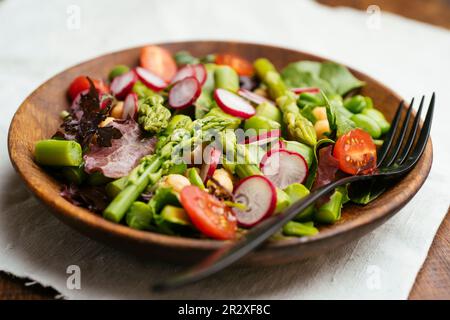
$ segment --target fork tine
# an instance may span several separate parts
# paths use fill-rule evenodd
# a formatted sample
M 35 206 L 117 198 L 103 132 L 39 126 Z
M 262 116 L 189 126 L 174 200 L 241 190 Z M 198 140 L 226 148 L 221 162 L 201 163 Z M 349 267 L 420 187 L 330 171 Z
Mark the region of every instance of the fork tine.
M 420 104 L 413 123 L 410 134 L 409 135 L 406 144 L 398 158 L 396 162 L 400 165 L 403 164 L 412 147 L 416 137 L 418 127 L 420 120 L 421 113 L 423 106 L 425 96 L 423 95 L 421 99 Z
M 404 105 L 404 101 L 402 100 L 399 105 L 397 109 L 396 113 L 392 122 L 391 128 L 387 134 L 384 142 L 381 148 L 378 153 L 377 168 L 383 162 L 391 146 L 396 133 L 401 115 Z
M 407 113 L 403 122 L 403 124 L 398 137 L 394 146 L 393 145 L 393 150 L 387 157 L 381 166 L 388 167 L 393 164 L 396 159 L 399 152 L 400 151 L 403 144 L 406 132 L 408 128 L 410 119 L 411 113 L 413 109 L 414 98 L 413 98 L 408 109 Z
M 434 111 L 435 99 L 435 93 L 433 93 L 423 126 L 422 127 L 417 143 L 412 153 L 409 158 L 405 163 L 404 166 L 411 168 L 417 163 L 425 149 L 430 133 L 433 115 Z

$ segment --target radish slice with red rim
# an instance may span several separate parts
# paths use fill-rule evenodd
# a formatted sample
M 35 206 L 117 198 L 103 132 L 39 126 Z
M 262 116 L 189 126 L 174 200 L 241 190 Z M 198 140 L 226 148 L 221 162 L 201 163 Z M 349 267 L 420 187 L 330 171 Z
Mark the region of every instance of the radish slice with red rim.
M 196 71 L 193 67 L 192 65 L 186 65 L 180 69 L 175 75 L 171 81 L 171 84 L 173 84 L 188 77 L 196 77 Z
M 296 152 L 289 151 L 282 149 L 269 150 L 261 161 L 260 167 L 263 174 L 277 187 L 283 189 L 293 183 L 303 183 L 308 175 L 308 166 L 303 156 Z
M 161 78 L 152 72 L 144 68 L 140 67 L 136 67 L 135 72 L 139 79 L 149 88 L 155 91 L 159 91 L 163 89 L 167 86 L 167 83 Z
M 200 177 L 205 184 L 207 180 L 212 177 L 219 163 L 221 154 L 220 150 L 217 149 L 213 147 L 207 147 L 205 151 L 206 155 L 204 157 L 204 165 L 203 163 L 200 173 Z
M 130 91 L 131 91 L 133 86 L 137 80 L 137 76 L 136 75 L 133 71 L 130 71 L 120 76 L 115 77 L 110 86 L 111 93 L 117 98 L 120 99 L 125 98 Z
M 195 77 L 189 77 L 179 81 L 173 85 L 169 92 L 169 105 L 173 108 L 177 109 L 181 109 L 189 106 L 193 104 L 199 96 L 201 92 L 201 87 L 199 83 Z
M 273 102 L 260 95 L 257 94 L 249 90 L 242 88 L 238 90 L 238 94 L 242 97 L 258 105 L 264 102 L 267 102 L 273 104 Z
M 207 78 L 207 72 L 205 66 L 202 64 L 196 64 L 198 65 L 193 65 L 192 68 L 194 69 L 195 75 L 195 76 L 200 84 L 202 86 L 205 82 Z
M 276 150 L 285 149 L 286 145 L 283 140 L 274 140 L 276 141 L 272 141 L 272 142 L 269 146 L 271 151 L 272 150 Z
M 320 91 L 320 89 L 316 87 L 303 87 L 299 88 L 291 88 L 290 90 L 295 93 L 297 94 L 306 93 L 319 93 Z
M 267 131 L 258 135 L 252 136 L 245 139 L 245 143 L 243 144 L 251 144 L 255 143 L 259 145 L 265 145 L 279 138 L 282 132 L 278 129 L 273 129 L 275 130 Z
M 256 113 L 255 108 L 243 98 L 225 89 L 219 89 L 214 90 L 214 96 L 215 100 L 221 109 L 228 114 L 238 117 L 246 119 L 251 117 Z
M 129 118 L 136 119 L 138 111 L 138 99 L 137 94 L 133 93 L 129 93 L 125 99 L 123 107 L 122 119 L 127 119 Z
M 276 202 L 277 200 L 275 187 L 271 181 L 265 177 L 260 175 L 254 175 L 246 178 L 240 181 L 240 182 L 236 187 L 233 193 L 235 201 L 244 205 L 246 208 L 242 210 L 235 207 L 232 209 L 240 226 L 251 227 L 273 214 L 276 207 Z

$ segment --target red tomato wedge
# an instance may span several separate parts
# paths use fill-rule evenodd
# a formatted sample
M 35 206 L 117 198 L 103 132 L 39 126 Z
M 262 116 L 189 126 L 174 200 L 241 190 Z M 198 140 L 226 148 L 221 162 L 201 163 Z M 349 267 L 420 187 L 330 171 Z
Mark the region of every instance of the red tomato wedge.
M 355 129 L 337 139 L 333 152 L 333 156 L 339 161 L 339 169 L 351 175 L 362 174 L 367 174 L 373 171 L 376 167 L 377 157 L 375 144 L 374 144 L 372 139 L 368 133 L 360 129 Z
M 86 76 L 80 76 L 76 78 L 75 78 L 70 85 L 68 90 L 68 94 L 71 100 L 73 101 L 78 95 L 80 93 L 83 91 L 87 90 L 91 87 L 90 86 L 89 82 Z M 92 81 L 95 87 L 99 92 L 100 93 L 109 93 L 109 89 L 108 87 L 103 81 L 91 78 Z
M 217 54 L 215 59 L 215 63 L 221 65 L 227 65 L 231 67 L 241 76 L 251 76 L 254 74 L 254 70 L 252 65 L 249 61 L 245 60 L 245 59 L 233 54 L 225 53 L 227 54 Z
M 204 234 L 209 237 L 220 240 L 227 240 L 235 238 L 237 227 L 237 222 L 230 208 L 213 196 L 195 186 L 185 186 L 181 192 L 180 197 L 180 201 L 190 218 L 195 227 Z
M 150 45 L 142 48 L 140 55 L 140 65 L 144 68 L 152 72 L 163 79 L 165 82 L 169 83 L 176 73 L 177 69 L 176 63 L 169 51 L 161 47 L 157 46 Z

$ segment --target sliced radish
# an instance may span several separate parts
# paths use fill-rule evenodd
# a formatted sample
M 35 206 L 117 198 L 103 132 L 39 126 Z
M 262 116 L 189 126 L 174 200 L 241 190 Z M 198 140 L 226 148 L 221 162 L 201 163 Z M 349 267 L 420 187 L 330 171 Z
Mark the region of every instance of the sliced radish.
M 205 66 L 202 64 L 197 64 L 192 66 L 193 70 L 194 68 L 195 76 L 200 84 L 202 86 L 205 82 L 207 78 L 207 72 Z
M 270 150 L 276 150 L 285 149 L 286 145 L 283 140 L 276 140 L 278 141 L 273 141 L 270 145 Z
M 177 82 L 170 90 L 169 93 L 169 105 L 173 108 L 177 109 L 181 109 L 189 106 L 193 104 L 199 96 L 201 92 L 201 87 L 199 83 L 195 77 L 189 77 Z
M 221 151 L 213 147 L 207 147 L 205 153 L 206 151 L 206 155 L 204 157 L 204 162 L 201 169 L 200 174 L 201 179 L 205 183 L 212 176 L 218 165 L 220 160 L 221 155 Z
M 238 90 L 238 94 L 242 97 L 256 104 L 260 104 L 264 102 L 267 102 L 273 104 L 273 102 L 264 97 L 253 92 L 249 90 L 242 88 Z
M 265 145 L 279 138 L 281 134 L 281 132 L 278 128 L 273 130 L 264 132 L 264 133 L 246 138 L 244 144 L 251 144 L 255 143 L 259 145 Z
M 303 183 L 308 174 L 308 166 L 303 156 L 298 153 L 281 149 L 269 150 L 261 161 L 260 167 L 263 174 L 279 188 L 283 189 L 293 183 Z
M 243 179 L 236 187 L 233 194 L 236 202 L 244 204 L 247 208 L 245 210 L 241 210 L 235 207 L 232 209 L 235 214 L 237 220 L 240 225 L 246 227 L 251 227 L 273 214 L 276 206 L 277 197 L 275 187 L 271 181 L 265 177 L 260 175 L 255 175 Z
M 136 119 L 138 111 L 138 98 L 137 94 L 133 93 L 129 93 L 125 99 L 123 107 L 122 119 L 127 119 L 129 118 Z
M 230 115 L 246 119 L 254 115 L 256 111 L 254 107 L 244 99 L 237 95 L 227 90 L 218 88 L 220 89 L 215 89 L 214 93 L 214 97 L 217 103 L 222 110 Z
M 167 83 L 161 78 L 152 72 L 144 68 L 140 67 L 136 67 L 135 72 L 138 77 L 146 86 L 155 91 L 159 91 L 163 89 L 167 86 Z
M 125 98 L 130 91 L 137 80 L 137 76 L 136 75 L 133 71 L 130 71 L 120 76 L 115 77 L 110 86 L 111 92 L 116 98 L 121 99 Z
M 192 65 L 187 65 L 178 70 L 178 71 L 175 75 L 171 81 L 171 84 L 173 84 L 188 77 L 196 77 L 196 71 L 193 67 Z
M 295 93 L 297 94 L 306 93 L 319 93 L 320 91 L 320 89 L 316 87 L 303 87 L 299 88 L 291 88 L 290 90 Z

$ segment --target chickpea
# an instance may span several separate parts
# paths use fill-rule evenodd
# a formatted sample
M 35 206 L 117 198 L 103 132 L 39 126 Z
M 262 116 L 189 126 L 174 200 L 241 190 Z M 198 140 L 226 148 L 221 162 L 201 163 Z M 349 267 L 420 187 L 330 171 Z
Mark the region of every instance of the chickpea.
M 218 169 L 214 171 L 213 175 L 213 179 L 215 180 L 223 187 L 229 192 L 232 193 L 233 191 L 233 181 L 231 176 L 229 172 L 224 169 Z
M 113 117 L 107 117 L 106 119 L 102 121 L 99 125 L 99 127 L 104 127 L 111 123 L 112 121 L 117 120 Z
M 318 121 L 322 120 L 326 120 L 327 118 L 326 108 L 324 107 L 315 107 L 312 111 L 312 113 L 316 119 Z
M 190 181 L 184 176 L 179 174 L 169 174 L 161 179 L 161 181 L 159 184 L 160 187 L 171 187 L 174 192 L 179 193 L 181 192 L 183 188 L 190 185 Z
M 124 102 L 120 101 L 115 104 L 115 105 L 112 109 L 110 113 L 111 117 L 118 119 L 121 119 L 123 114 L 123 112 Z
M 328 120 L 324 119 L 325 120 L 320 120 L 315 123 L 314 127 L 318 138 L 324 138 L 325 136 L 324 134 L 331 131 L 329 125 Z

